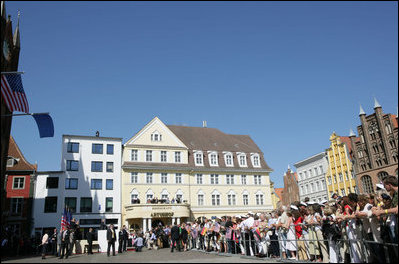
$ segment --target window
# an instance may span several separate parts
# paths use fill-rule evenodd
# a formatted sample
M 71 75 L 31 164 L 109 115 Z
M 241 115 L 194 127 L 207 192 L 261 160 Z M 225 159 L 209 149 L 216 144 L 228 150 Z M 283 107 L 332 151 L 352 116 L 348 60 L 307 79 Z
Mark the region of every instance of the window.
M 46 181 L 46 188 L 49 189 L 54 189 L 58 188 L 58 184 L 59 178 L 57 177 L 48 177 Z
M 106 204 L 105 208 L 105 212 L 113 212 L 113 198 L 111 197 L 106 197 L 106 199 L 105 204 Z
M 146 176 L 146 183 L 153 183 L 153 174 L 151 173 L 147 173 Z
M 303 178 L 308 178 L 307 171 L 304 171 L 304 175 L 305 177 Z
M 69 171 L 78 171 L 79 166 L 79 162 L 77 161 L 71 160 L 67 160 L 67 165 L 66 170 Z
M 131 172 L 131 183 L 134 183 L 132 184 L 137 183 L 138 183 L 138 173 L 136 172 Z
M 101 161 L 92 161 L 91 164 L 91 171 L 94 172 L 102 172 L 103 170 L 103 162 Z
M 107 162 L 106 165 L 106 172 L 113 172 L 114 168 L 114 163 L 112 162 Z
M 247 176 L 245 175 L 241 175 L 241 183 L 242 185 L 246 185 L 247 184 L 247 180 L 246 182 Z
M 76 213 L 77 199 L 76 197 L 65 197 L 65 200 L 64 207 L 68 208 L 72 213 Z
M 322 180 L 321 183 L 321 189 L 324 190 L 325 190 L 325 180 Z
M 13 180 L 13 189 L 22 189 L 24 188 L 25 178 L 26 177 L 14 177 Z M 47 178 L 47 182 L 48 180 L 50 178 Z M 58 183 L 57 186 L 58 188 Z
M 227 166 L 232 166 L 233 165 L 232 160 L 232 155 L 230 154 L 226 154 L 225 157 L 225 161 Z
M 254 184 L 257 185 L 261 185 L 262 184 L 261 181 L 261 175 L 254 175 Z
M 320 191 L 321 190 L 320 186 L 320 182 L 318 180 L 316 183 L 316 191 Z
M 384 171 L 382 171 L 378 173 L 377 176 L 381 184 L 383 182 L 384 178 L 388 176 L 388 173 Z
M 254 155 L 253 158 L 253 166 L 255 167 L 259 167 L 260 165 L 259 160 L 259 156 L 258 155 Z
M 215 174 L 211 174 L 210 176 L 210 180 L 211 184 L 219 184 L 219 175 Z
M 92 147 L 92 154 L 103 154 L 103 144 L 94 144 L 93 142 Z
M 138 161 L 138 150 L 131 150 L 131 161 Z
M 113 179 L 106 179 L 106 190 L 113 190 Z
M 197 182 L 197 184 L 203 184 L 203 175 L 201 174 L 196 174 Z
M 335 174 L 334 177 L 334 183 L 337 183 L 337 178 Z
M 352 188 L 348 187 L 348 194 L 351 193 L 351 189 Z
M 56 213 L 57 211 L 57 199 L 56 195 L 55 197 L 46 196 L 48 197 L 45 197 L 44 213 Z
M 150 150 L 146 150 L 146 160 L 147 162 L 151 162 L 152 160 L 152 151 Z
M 131 204 L 135 204 L 138 198 L 138 194 L 131 194 Z
M 244 205 L 248 205 L 249 200 L 248 195 L 249 194 L 244 194 L 243 197 L 243 203 Z
M 313 177 L 313 174 L 311 169 L 309 169 L 309 173 L 310 177 Z
M 263 194 L 256 194 L 256 205 L 263 205 L 264 203 L 263 198 Z
M 342 173 L 339 173 L 339 178 L 340 182 L 343 182 L 343 177 Z
M 69 142 L 68 141 L 67 148 L 67 152 L 70 153 L 79 153 L 79 143 Z
M 167 162 L 167 152 L 165 151 L 161 151 L 161 162 Z
M 239 157 L 239 162 L 240 166 L 246 166 L 246 158 L 245 154 L 240 154 Z
M 203 154 L 201 153 L 196 153 L 195 156 L 195 161 L 196 165 L 203 165 Z
M 310 193 L 310 188 L 308 184 L 306 186 L 306 193 Z
M 210 165 L 215 166 L 217 166 L 218 165 L 217 154 L 213 153 L 211 154 L 210 155 Z
M 179 200 L 181 204 L 183 197 L 183 195 L 181 194 L 176 194 L 176 199 L 178 202 Z
M 180 173 L 176 173 L 175 176 L 175 180 L 176 184 L 181 184 L 182 182 L 182 174 Z
M 76 178 L 66 178 L 65 181 L 65 189 L 78 189 L 78 179 Z
M 114 154 L 114 145 L 112 144 L 107 144 L 107 154 L 112 155 Z
M 203 206 L 204 204 L 204 195 L 202 194 L 198 194 L 198 206 Z
M 212 205 L 215 206 L 220 206 L 220 195 L 218 194 L 212 194 Z
M 91 189 L 97 190 L 102 189 L 102 179 L 91 179 Z
M 153 198 L 153 194 L 147 194 L 146 197 L 147 202 L 149 201 L 147 200 L 152 200 Z
M 314 169 L 314 174 L 315 176 L 318 175 L 318 171 L 316 166 Z
M 11 198 L 10 201 L 10 208 L 11 214 L 16 215 L 20 215 L 22 213 L 23 199 L 24 198 Z
M 161 199 L 163 200 L 167 200 L 168 198 L 168 194 L 161 194 Z
M 228 194 L 228 205 L 236 205 L 236 195 L 234 194 Z
M 82 197 L 80 201 L 80 212 L 83 213 L 89 213 L 87 212 L 91 213 L 92 211 L 92 198 L 90 197 Z
M 304 195 L 305 194 L 304 187 L 305 186 L 301 186 L 301 190 L 300 188 L 301 192 L 301 195 Z
M 311 183 L 311 188 L 312 192 L 315 192 L 315 188 L 314 183 Z
M 320 175 L 321 174 L 325 173 L 323 171 L 323 167 L 321 166 L 319 166 Z
M 234 175 L 226 175 L 226 184 L 231 185 L 235 184 L 234 183 Z
M 301 173 L 299 173 L 299 179 L 302 180 L 303 180 L 303 174 Z
M 175 152 L 175 163 L 180 163 L 181 161 L 181 152 Z
M 348 173 L 345 172 L 345 178 L 347 182 L 349 179 Z
M 164 184 L 168 183 L 168 174 L 166 173 L 161 173 L 161 183 Z
M 162 141 L 162 135 L 158 133 L 160 132 L 156 131 L 152 134 L 151 135 L 151 141 Z
M 361 179 L 363 190 L 364 192 L 369 193 L 373 193 L 373 189 L 372 180 L 370 176 L 366 175 L 361 178 Z

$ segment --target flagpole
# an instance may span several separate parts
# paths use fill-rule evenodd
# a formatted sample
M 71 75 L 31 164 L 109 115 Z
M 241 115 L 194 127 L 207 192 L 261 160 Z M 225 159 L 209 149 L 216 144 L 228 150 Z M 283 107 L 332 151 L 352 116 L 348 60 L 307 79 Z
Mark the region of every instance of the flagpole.
M 33 115 L 31 116 L 36 115 L 42 115 L 47 114 L 48 116 L 49 112 L 44 112 L 46 113 L 27 113 L 19 114 L 15 114 L 1 115 L 1 117 L 12 116 L 20 116 Z
M 23 74 L 26 72 L 1 72 L 1 74 Z

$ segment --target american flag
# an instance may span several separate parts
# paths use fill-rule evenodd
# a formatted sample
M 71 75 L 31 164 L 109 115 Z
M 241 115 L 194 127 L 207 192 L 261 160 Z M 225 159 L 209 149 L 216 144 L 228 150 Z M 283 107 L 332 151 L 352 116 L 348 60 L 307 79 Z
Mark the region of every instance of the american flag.
M 70 223 L 72 219 L 72 213 L 69 209 L 65 208 L 64 207 L 64 211 L 61 218 L 61 229 L 66 228 L 70 228 Z
M 28 102 L 22 85 L 21 74 L 1 74 L 1 94 L 8 108 L 11 112 L 18 111 L 22 112 L 29 113 L 29 107 Z

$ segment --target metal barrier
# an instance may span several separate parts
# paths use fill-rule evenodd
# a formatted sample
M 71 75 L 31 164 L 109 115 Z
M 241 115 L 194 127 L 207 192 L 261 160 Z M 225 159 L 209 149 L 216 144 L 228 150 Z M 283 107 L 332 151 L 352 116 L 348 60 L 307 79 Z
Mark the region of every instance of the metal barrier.
M 389 263 L 398 257 L 398 251 L 397 234 L 390 234 L 391 237 L 384 239 L 380 242 L 374 241 L 371 233 L 366 234 L 361 220 L 357 219 L 344 220 L 339 223 L 333 221 L 320 224 L 307 224 L 291 225 L 287 231 L 282 228 L 265 228 L 256 234 L 251 230 L 233 230 L 229 238 L 225 235 L 212 232 L 202 236 L 199 232 L 197 237 L 194 242 L 189 234 L 190 249 L 195 249 L 206 252 L 212 251 L 219 254 L 228 255 L 238 254 L 249 257 L 272 258 L 278 258 L 283 261 L 288 259 L 300 261 L 306 261 L 314 259 L 321 261 L 325 263 L 332 262 L 338 263 L 351 262 L 355 263 L 366 262 L 385 262 Z M 335 232 L 339 232 L 340 238 L 331 232 L 322 232 L 323 225 L 336 225 Z M 296 237 L 295 226 L 301 226 L 305 232 L 300 239 Z M 379 229 L 383 231 L 385 223 L 380 224 Z M 392 216 L 397 218 L 397 214 Z

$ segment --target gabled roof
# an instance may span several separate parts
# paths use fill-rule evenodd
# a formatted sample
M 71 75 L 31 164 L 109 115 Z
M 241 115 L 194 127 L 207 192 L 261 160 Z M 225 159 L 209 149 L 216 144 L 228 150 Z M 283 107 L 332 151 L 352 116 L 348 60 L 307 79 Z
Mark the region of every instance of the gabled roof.
M 17 164 L 12 167 L 8 167 L 7 166 L 6 171 L 37 171 L 37 164 L 34 165 L 28 162 L 25 158 L 12 136 L 10 136 L 9 146 L 8 155 L 14 158 L 19 160 Z

